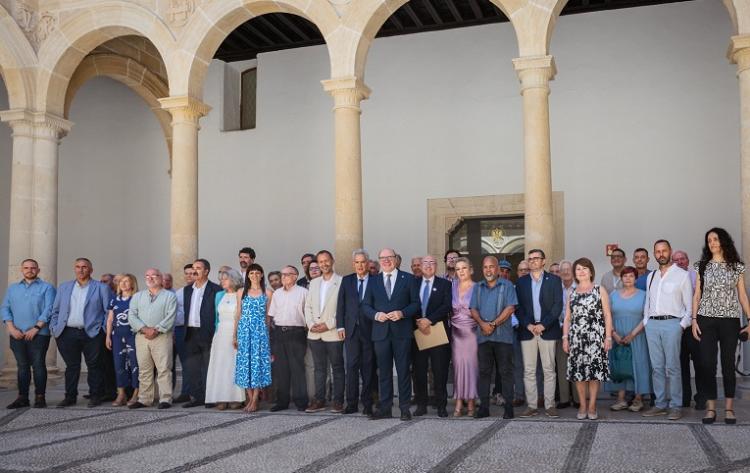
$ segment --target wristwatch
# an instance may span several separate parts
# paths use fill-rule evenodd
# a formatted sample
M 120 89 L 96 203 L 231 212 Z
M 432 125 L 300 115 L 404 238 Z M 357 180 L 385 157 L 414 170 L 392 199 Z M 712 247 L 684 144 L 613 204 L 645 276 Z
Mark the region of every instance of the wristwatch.
M 497 325 L 495 321 L 494 320 L 488 324 L 490 325 L 490 326 L 494 328 L 496 328 Z
M 38 325 L 34 325 L 34 329 L 35 328 L 40 331 L 45 327 L 41 327 Z

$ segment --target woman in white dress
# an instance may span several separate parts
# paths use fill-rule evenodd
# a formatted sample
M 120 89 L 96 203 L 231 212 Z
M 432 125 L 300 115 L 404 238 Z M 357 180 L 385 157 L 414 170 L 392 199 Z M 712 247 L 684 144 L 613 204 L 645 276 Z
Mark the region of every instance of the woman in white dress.
M 242 276 L 237 270 L 229 269 L 219 273 L 220 284 L 224 290 L 216 294 L 216 329 L 212 343 L 206 386 L 206 403 L 216 403 L 219 410 L 227 409 L 227 403 L 231 409 L 240 408 L 245 399 L 245 391 L 234 383 L 236 356 L 237 351 L 233 343 L 234 335 L 234 323 L 237 301 L 237 290 L 243 286 Z

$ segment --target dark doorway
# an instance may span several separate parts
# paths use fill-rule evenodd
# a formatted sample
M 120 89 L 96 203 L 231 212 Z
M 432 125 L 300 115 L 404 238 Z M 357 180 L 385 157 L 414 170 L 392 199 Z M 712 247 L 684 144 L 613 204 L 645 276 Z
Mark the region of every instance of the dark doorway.
M 449 234 L 449 247 L 459 250 L 462 256 L 469 258 L 474 268 L 474 280 L 482 280 L 482 258 L 490 255 L 495 256 L 500 260 L 506 260 L 510 262 L 513 268 L 511 275 L 512 282 L 516 280 L 515 268 L 524 257 L 524 221 L 523 216 L 505 216 L 501 217 L 489 217 L 467 218 L 461 221 Z

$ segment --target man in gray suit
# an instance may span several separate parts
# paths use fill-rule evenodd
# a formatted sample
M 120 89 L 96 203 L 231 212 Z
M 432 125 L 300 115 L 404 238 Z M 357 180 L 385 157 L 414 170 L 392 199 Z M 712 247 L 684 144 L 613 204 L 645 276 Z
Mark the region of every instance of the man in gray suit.
M 86 258 L 77 258 L 74 265 L 76 279 L 62 283 L 59 287 L 52 308 L 49 326 L 52 335 L 56 337 L 58 348 L 66 364 L 65 381 L 65 398 L 56 407 L 64 407 L 76 405 L 82 353 L 88 369 L 88 381 L 90 397 L 88 407 L 94 407 L 100 405 L 103 392 L 103 380 L 102 351 L 107 309 L 112 296 L 109 286 L 91 278 L 93 268 L 90 260 Z

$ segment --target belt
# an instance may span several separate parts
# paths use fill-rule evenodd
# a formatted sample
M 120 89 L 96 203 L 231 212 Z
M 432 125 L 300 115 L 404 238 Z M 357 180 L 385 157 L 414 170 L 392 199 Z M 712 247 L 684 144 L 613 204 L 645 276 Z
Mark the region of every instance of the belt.
M 662 316 L 652 316 L 651 315 L 650 320 L 664 320 L 676 319 L 680 318 L 675 316 L 669 315 L 664 315 Z
M 278 329 L 282 331 L 282 332 L 300 330 L 306 330 L 306 328 L 305 327 L 297 326 L 275 326 L 275 329 Z

